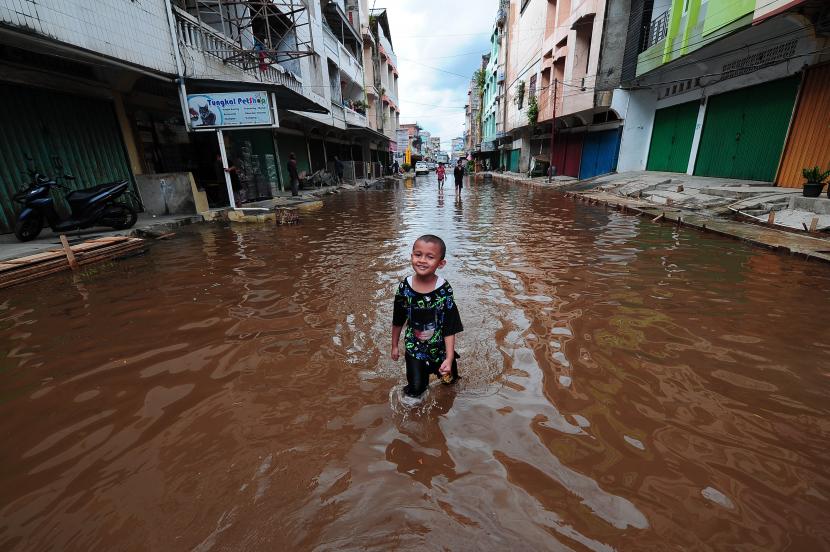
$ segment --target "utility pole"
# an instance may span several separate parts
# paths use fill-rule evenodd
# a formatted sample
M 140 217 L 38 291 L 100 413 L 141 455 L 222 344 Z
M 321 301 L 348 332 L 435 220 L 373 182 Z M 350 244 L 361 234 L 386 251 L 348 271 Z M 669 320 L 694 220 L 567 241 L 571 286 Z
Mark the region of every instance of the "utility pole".
M 555 125 L 556 114 L 557 96 L 557 86 L 558 80 L 555 78 L 553 82 L 553 100 L 552 123 L 551 131 L 550 148 L 550 164 L 553 168 L 554 154 L 554 147 Z M 556 176 L 556 175 L 552 173 L 552 176 Z M 558 167 L 557 170 L 558 173 Z

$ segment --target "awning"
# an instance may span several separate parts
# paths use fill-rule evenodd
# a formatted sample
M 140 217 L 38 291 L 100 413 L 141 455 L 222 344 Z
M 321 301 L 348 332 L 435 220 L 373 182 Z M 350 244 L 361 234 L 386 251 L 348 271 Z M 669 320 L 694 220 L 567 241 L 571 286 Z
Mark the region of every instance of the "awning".
M 185 82 L 189 93 L 194 92 L 237 92 L 262 90 L 275 93 L 278 108 L 283 109 L 327 114 L 330 110 L 283 85 L 274 83 L 205 79 L 197 79 L 187 78 Z
M 367 127 L 358 126 L 352 125 L 347 125 L 345 132 L 349 134 L 356 135 L 362 135 L 372 140 L 384 141 L 388 142 L 392 140 L 384 134 Z

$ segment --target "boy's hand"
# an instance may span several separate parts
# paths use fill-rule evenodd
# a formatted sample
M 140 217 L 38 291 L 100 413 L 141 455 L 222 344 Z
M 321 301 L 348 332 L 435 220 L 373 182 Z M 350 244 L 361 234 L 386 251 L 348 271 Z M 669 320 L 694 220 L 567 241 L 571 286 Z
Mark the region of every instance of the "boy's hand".
M 393 346 L 391 352 L 391 357 L 393 361 L 398 361 L 399 359 L 399 350 L 397 346 Z
M 442 362 L 439 368 L 439 373 L 443 376 L 451 373 L 452 363 L 452 359 L 448 358 Z

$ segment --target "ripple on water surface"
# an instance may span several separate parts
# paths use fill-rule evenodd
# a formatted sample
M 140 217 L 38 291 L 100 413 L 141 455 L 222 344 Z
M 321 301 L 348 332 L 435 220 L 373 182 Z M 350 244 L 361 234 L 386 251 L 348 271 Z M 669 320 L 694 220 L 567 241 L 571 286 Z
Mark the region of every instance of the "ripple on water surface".
M 295 227 L 201 225 L 179 232 L 175 240 L 156 244 L 150 254 L 76 276 L 62 275 L 0 295 L 0 329 L 5 347 L 0 374 L 0 548 L 16 550 L 89 549 L 454 549 L 785 549 L 830 549 L 828 452 L 830 381 L 829 311 L 817 306 L 830 290 L 828 267 L 747 247 L 743 244 L 580 204 L 544 188 L 468 183 L 459 199 L 449 190 L 439 195 L 432 175 L 382 191 L 353 192 L 329 198 Z M 414 237 L 427 232 L 440 234 L 449 246 L 445 276 L 454 287 L 466 330 L 457 338 L 463 380 L 456 386 L 434 385 L 417 405 L 402 401 L 403 362 L 389 359 L 391 303 L 396 283 L 409 272 L 407 255 Z

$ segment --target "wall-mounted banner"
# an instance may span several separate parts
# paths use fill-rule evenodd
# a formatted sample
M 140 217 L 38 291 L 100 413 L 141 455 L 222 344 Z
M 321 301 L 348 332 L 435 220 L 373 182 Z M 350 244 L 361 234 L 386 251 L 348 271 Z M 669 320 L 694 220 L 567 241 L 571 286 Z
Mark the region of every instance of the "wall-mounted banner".
M 273 124 L 272 115 L 267 92 L 261 91 L 253 92 L 194 94 L 187 94 L 188 109 L 190 126 L 194 128 L 207 127 L 260 126 Z
M 409 137 L 407 129 L 398 129 L 396 132 L 396 136 L 397 154 L 404 154 L 408 146 Z

